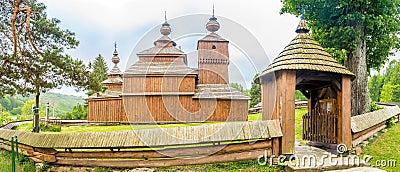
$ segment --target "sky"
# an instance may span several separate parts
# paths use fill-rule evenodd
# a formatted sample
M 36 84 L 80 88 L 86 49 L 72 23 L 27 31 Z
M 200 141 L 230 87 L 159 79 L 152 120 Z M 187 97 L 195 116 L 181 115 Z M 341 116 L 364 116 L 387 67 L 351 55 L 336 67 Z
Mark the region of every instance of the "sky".
M 167 17 L 172 29 L 171 36 L 188 56 L 190 67 L 196 67 L 196 52 L 197 40 L 206 35 L 205 25 L 208 19 L 212 14 L 212 7 L 215 6 L 215 14 L 221 24 L 221 28 L 217 33 L 230 41 L 230 57 L 231 61 L 230 68 L 230 81 L 240 83 L 246 88 L 250 88 L 253 76 L 266 68 L 269 64 L 296 35 L 295 30 L 300 18 L 289 14 L 279 14 L 282 4 L 279 0 L 249 1 L 238 1 L 234 0 L 226 1 L 207 0 L 195 1 L 190 0 L 186 1 L 176 0 L 161 1 L 157 0 L 120 0 L 116 1 L 96 0 L 38 0 L 47 6 L 47 13 L 50 18 L 57 18 L 61 20 L 60 28 L 72 30 L 80 42 L 79 47 L 67 52 L 74 57 L 81 59 L 87 63 L 94 60 L 100 53 L 106 60 L 110 69 L 113 65 L 111 59 L 114 48 L 114 42 L 116 42 L 121 61 L 118 66 L 123 71 L 138 58 L 134 55 L 141 50 L 152 47 L 152 42 L 161 36 L 158 31 L 160 26 L 164 21 L 164 12 L 167 11 Z M 86 96 L 84 92 L 77 92 L 72 88 L 63 87 L 63 88 L 50 90 L 54 92 L 73 95 Z M 177 35 L 177 33 L 186 33 L 181 30 L 189 30 L 194 33 L 190 35 Z M 195 15 L 197 20 L 191 20 Z M 254 53 L 248 51 L 258 51 Z

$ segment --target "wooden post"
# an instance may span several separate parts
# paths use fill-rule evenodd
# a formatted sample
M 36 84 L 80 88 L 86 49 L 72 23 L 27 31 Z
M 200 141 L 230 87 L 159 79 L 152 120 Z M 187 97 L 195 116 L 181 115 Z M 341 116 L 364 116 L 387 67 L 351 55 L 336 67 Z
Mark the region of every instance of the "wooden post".
M 278 102 L 278 112 L 280 117 L 283 136 L 282 135 L 281 148 L 281 153 L 286 155 L 295 153 L 295 145 L 294 147 L 295 141 L 295 100 L 296 78 L 296 71 L 292 70 L 286 70 L 281 73 L 281 77 L 277 77 L 281 80 L 276 82 L 280 85 L 277 94 L 279 98 L 277 104 Z
M 342 89 L 339 93 L 338 99 L 340 99 L 338 102 L 339 107 L 338 122 L 338 144 L 345 144 L 349 150 L 350 149 L 351 149 L 352 144 L 351 127 L 351 98 L 350 100 L 351 94 L 351 81 L 349 76 L 343 75 L 342 78 Z
M 276 76 L 272 75 L 270 76 L 269 76 L 262 78 L 261 85 L 262 83 L 262 90 L 261 88 L 262 94 L 262 120 L 268 120 L 279 119 L 273 117 L 274 108 L 276 103 L 276 86 L 275 77 Z
M 292 70 L 286 70 L 275 73 L 276 76 L 273 76 L 269 78 L 264 78 L 265 80 L 260 82 L 262 83 L 263 120 L 270 120 L 279 119 L 281 125 L 283 136 L 280 138 L 273 139 L 273 154 L 276 156 L 280 154 L 294 154 L 295 132 L 295 100 L 296 78 L 296 71 Z M 273 80 L 275 77 L 275 81 Z

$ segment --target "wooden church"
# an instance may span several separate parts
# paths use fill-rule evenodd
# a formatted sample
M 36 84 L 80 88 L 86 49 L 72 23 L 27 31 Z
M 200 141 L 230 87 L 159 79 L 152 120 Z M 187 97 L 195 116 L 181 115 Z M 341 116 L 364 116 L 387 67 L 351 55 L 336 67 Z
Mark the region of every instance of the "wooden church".
M 198 53 L 198 70 L 188 67 L 186 54 L 181 50 L 176 48 L 176 44 L 169 36 L 171 28 L 166 19 L 160 30 L 162 36 L 154 42 L 154 46 L 136 54 L 140 58 L 123 73 L 118 67 L 119 57 L 115 49 L 112 60 L 115 65 L 110 71 L 108 75 L 108 79 L 101 83 L 109 88 L 104 93 L 98 93 L 88 98 L 88 122 L 116 122 L 139 123 L 168 123 L 191 122 L 220 121 L 247 121 L 248 103 L 249 97 L 229 86 L 229 75 L 228 70 L 229 60 L 228 41 L 223 38 L 215 32 L 219 30 L 220 26 L 214 14 L 206 24 L 206 28 L 210 33 L 198 41 L 197 47 Z

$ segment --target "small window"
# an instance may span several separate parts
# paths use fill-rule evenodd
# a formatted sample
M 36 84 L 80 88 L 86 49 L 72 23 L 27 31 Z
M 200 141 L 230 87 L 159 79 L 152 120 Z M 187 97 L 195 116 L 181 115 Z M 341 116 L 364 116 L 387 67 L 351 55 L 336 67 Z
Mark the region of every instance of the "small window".
M 212 49 L 216 49 L 216 46 L 214 45 L 212 45 Z

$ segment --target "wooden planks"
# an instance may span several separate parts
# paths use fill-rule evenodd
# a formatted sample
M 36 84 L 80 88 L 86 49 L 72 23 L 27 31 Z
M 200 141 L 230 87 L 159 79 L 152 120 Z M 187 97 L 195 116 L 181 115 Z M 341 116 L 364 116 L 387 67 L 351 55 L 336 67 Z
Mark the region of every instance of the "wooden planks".
M 271 140 L 265 140 L 263 141 L 259 141 L 252 143 L 242 143 L 225 145 L 207 146 L 196 147 L 182 148 L 173 148 L 155 151 L 156 150 L 140 151 L 119 151 L 115 152 L 107 151 L 91 151 L 69 152 L 60 152 L 56 154 L 57 157 L 74 158 L 85 158 L 108 159 L 118 159 L 122 158 L 137 159 L 163 158 L 168 158 L 194 156 L 206 155 L 217 154 L 221 154 L 237 152 L 248 151 L 260 149 L 266 149 L 271 148 L 272 145 Z
M 381 123 L 376 125 L 372 127 L 357 133 L 354 133 L 352 137 L 352 146 L 356 146 L 357 145 L 363 141 L 374 135 L 376 133 L 385 128 L 386 128 L 386 123 L 384 122 Z
M 109 98 L 105 99 L 90 99 L 88 102 L 88 121 L 91 122 L 128 122 L 122 101 L 122 98 Z
M 57 159 L 57 164 L 65 165 L 82 166 L 86 166 L 109 167 L 124 167 L 128 168 L 145 167 L 160 167 L 173 166 L 190 165 L 212 163 L 227 162 L 244 160 L 257 159 L 258 157 L 266 155 L 269 156 L 271 155 L 271 151 L 269 149 L 265 150 L 259 150 L 242 152 L 227 154 L 219 154 L 199 157 L 195 157 L 174 159 L 150 160 L 104 160 L 84 159 L 86 160 L 78 159 L 67 159 L 61 158 Z

